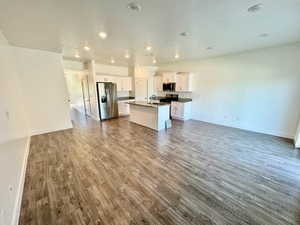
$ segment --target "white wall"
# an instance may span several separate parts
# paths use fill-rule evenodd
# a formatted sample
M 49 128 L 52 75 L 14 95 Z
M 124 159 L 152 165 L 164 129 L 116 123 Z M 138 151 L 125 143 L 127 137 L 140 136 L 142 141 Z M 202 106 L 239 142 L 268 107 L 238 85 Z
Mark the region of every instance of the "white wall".
M 95 74 L 98 74 L 111 75 L 128 76 L 128 67 L 116 66 L 102 64 L 98 64 L 96 62 L 94 66 L 95 68 Z
M 14 50 L 8 43 L 0 31 L 0 116 L 0 225 L 15 225 L 18 221 L 19 208 L 21 201 L 24 178 L 24 174 L 29 147 L 29 129 L 28 122 L 24 108 L 24 100 L 22 97 L 21 85 L 18 76 L 17 67 L 15 61 Z
M 64 69 L 66 69 L 78 71 L 82 71 L 86 68 L 84 68 L 84 63 L 83 63 L 79 61 L 75 61 L 71 60 L 63 59 L 63 65 Z
M 4 143 L 13 139 L 21 138 L 27 135 L 29 131 L 28 122 L 24 108 L 24 103 L 23 94 L 17 70 L 16 71 L 17 66 L 15 62 L 14 53 L 13 48 L 9 46 L 0 46 L 1 50 L 0 55 L 0 111 L 0 125 L 0 143 Z
M 17 66 L 21 82 L 28 115 L 32 134 L 40 134 L 58 130 L 67 129 L 72 127 L 70 116 L 70 107 L 68 101 L 69 98 L 63 69 L 61 54 L 43 51 L 14 47 L 17 62 Z
M 292 138 L 295 134 L 300 114 L 300 67 L 299 63 L 300 55 L 300 43 L 273 48 L 264 49 L 229 55 L 205 60 L 186 61 L 160 66 L 159 71 L 186 71 L 195 72 L 194 80 L 193 106 L 192 117 L 198 120 L 240 128 L 264 133 Z
M 68 98 L 66 84 L 64 77 L 62 62 L 62 57 L 60 54 L 43 51 L 20 48 L 10 46 L 8 42 L 0 30 L 0 225 L 17 225 L 25 177 L 27 157 L 29 151 L 30 135 L 44 133 L 72 127 L 70 120 Z

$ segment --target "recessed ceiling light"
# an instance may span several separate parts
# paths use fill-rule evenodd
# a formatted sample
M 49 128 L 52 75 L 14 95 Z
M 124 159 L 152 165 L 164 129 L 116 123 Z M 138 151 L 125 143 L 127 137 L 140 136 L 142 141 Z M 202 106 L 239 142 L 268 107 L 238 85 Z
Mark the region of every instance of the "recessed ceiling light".
M 75 58 L 80 58 L 80 56 L 78 52 L 75 53 Z
M 100 38 L 104 39 L 103 40 L 107 38 L 107 33 L 105 32 L 99 32 L 99 34 L 98 34 Z
M 110 62 L 112 63 L 110 64 L 113 64 L 115 63 L 115 61 L 112 57 Z
M 130 54 L 128 53 L 127 53 L 123 56 L 128 59 L 130 58 Z
M 175 59 L 179 59 L 180 57 L 180 56 L 177 52 L 174 56 Z
M 152 46 L 148 45 L 148 47 L 147 45 L 145 49 L 148 51 L 151 51 L 152 50 Z
M 141 5 L 136 2 L 130 2 L 127 6 L 127 8 L 134 11 L 139 11 L 137 12 L 141 11 L 142 8 Z
M 270 35 L 267 33 L 263 33 L 258 36 L 262 37 L 268 37 Z
M 189 35 L 188 34 L 187 32 L 182 32 L 178 35 L 185 37 Z
M 208 50 L 212 50 L 214 48 L 211 46 L 209 46 L 205 49 Z
M 152 60 L 153 65 L 154 64 L 158 63 L 157 62 L 155 58 Z
M 85 45 L 84 48 L 84 50 L 89 51 L 91 48 L 87 45 Z
M 261 3 L 257 3 L 259 4 L 256 4 L 248 8 L 248 12 L 252 12 L 251 13 L 259 11 L 262 7 L 264 5 Z

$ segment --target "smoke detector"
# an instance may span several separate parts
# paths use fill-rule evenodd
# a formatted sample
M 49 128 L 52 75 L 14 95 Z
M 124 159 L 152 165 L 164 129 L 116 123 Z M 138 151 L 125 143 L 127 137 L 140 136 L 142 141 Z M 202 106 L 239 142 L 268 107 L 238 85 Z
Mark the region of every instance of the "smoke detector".
M 259 35 L 260 37 L 264 38 L 269 36 L 269 34 L 267 33 L 263 33 Z
M 187 32 L 182 32 L 178 35 L 185 37 L 189 35 L 188 34 Z
M 141 11 L 142 8 L 141 5 L 136 2 L 130 2 L 127 6 L 127 8 L 133 11 L 139 11 L 137 12 Z

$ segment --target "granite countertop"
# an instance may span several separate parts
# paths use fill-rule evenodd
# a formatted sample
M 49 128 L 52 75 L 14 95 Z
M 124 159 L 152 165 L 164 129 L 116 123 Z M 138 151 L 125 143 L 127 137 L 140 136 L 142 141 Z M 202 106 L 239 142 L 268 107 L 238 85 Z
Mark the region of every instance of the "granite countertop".
M 135 97 L 128 96 L 126 97 L 118 97 L 118 101 L 122 101 L 131 100 L 135 100 Z
M 179 97 L 178 102 L 187 103 L 185 102 L 190 102 L 193 100 L 190 98 L 180 98 Z
M 178 98 L 178 100 L 173 100 L 176 102 L 182 102 L 183 103 L 190 102 L 193 100 L 190 98 Z M 166 99 L 166 97 L 162 96 L 155 96 L 157 97 L 153 98 L 153 100 L 159 100 Z
M 171 105 L 168 103 L 149 103 L 141 101 L 136 101 L 138 102 L 129 102 L 128 104 L 132 105 L 141 106 L 156 108 L 163 106 Z

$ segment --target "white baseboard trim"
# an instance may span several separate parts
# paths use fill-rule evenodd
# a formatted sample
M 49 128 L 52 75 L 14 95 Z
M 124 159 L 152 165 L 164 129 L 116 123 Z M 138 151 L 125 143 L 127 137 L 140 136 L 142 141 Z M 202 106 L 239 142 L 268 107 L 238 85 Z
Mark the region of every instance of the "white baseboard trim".
M 71 126 L 63 127 L 64 128 L 53 129 L 37 130 L 31 131 L 31 134 L 32 136 L 37 135 L 49 133 L 63 130 L 72 129 L 73 127 L 72 122 L 71 124 L 70 122 Z
M 30 146 L 30 142 L 31 138 L 29 137 L 28 137 L 25 149 L 25 153 L 23 161 L 21 174 L 19 186 L 17 192 L 16 200 L 13 212 L 12 222 L 11 225 L 18 225 L 19 221 L 21 206 L 23 194 L 24 187 L 26 174 L 27 162 L 29 154 Z
M 252 129 L 246 126 L 240 125 L 236 125 L 219 122 L 213 121 L 202 120 L 194 118 L 191 119 L 200 121 L 217 125 L 228 127 L 235 128 L 247 131 L 264 134 L 280 137 L 290 139 L 294 139 L 294 135 L 293 135 L 286 133 L 278 132 L 274 132 L 267 130 L 262 130 Z

